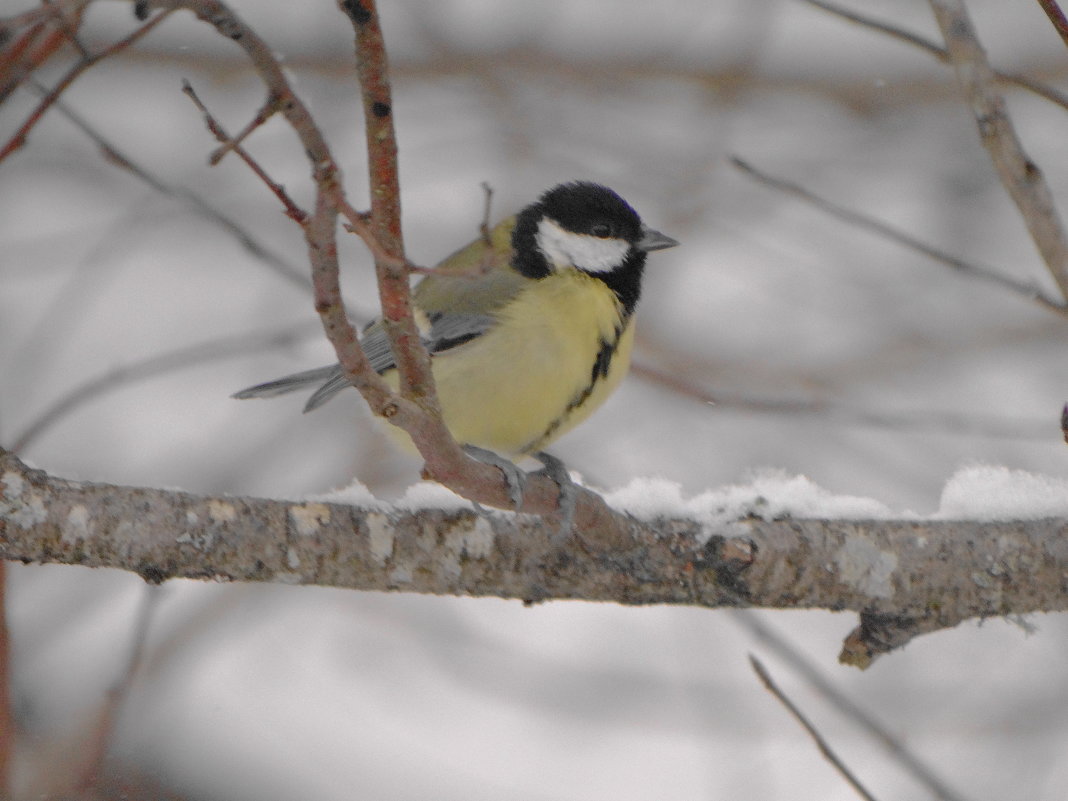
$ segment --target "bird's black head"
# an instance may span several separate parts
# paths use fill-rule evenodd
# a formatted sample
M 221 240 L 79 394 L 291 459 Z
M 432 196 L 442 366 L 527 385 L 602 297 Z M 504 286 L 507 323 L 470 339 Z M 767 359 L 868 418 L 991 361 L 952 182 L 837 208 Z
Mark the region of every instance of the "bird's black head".
M 576 269 L 596 277 L 605 282 L 617 295 L 627 315 L 632 312 L 640 296 L 641 280 L 647 251 L 675 246 L 678 242 L 645 226 L 633 208 L 615 192 L 603 186 L 588 182 L 573 182 L 559 185 L 549 190 L 519 214 L 513 234 L 514 266 L 519 272 L 531 278 L 543 278 L 557 271 Z

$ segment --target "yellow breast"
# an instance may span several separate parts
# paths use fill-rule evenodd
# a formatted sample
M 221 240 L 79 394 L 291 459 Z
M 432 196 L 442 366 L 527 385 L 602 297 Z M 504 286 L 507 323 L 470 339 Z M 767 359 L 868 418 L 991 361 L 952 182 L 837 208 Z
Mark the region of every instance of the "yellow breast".
M 501 311 L 498 325 L 481 337 L 433 357 L 433 371 L 446 424 L 458 442 L 486 448 L 508 456 L 518 456 L 544 448 L 598 408 L 622 380 L 628 368 L 633 340 L 633 324 L 621 318 L 621 308 L 613 293 L 600 280 L 576 271 L 563 271 L 533 283 Z M 396 382 L 395 371 L 385 377 Z

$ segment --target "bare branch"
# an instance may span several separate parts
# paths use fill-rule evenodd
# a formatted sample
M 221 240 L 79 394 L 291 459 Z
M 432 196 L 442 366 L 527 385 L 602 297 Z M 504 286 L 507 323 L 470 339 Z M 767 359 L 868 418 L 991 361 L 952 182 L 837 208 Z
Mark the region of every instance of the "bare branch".
M 146 359 L 95 376 L 75 386 L 38 414 L 23 431 L 14 438 L 11 450 L 21 454 L 50 428 L 88 403 L 130 384 L 223 359 L 228 359 L 278 347 L 293 341 L 299 335 L 295 329 L 267 334 L 244 335 L 221 339 L 155 355 Z
M 396 395 L 382 377 L 372 370 L 344 310 L 338 274 L 336 229 L 339 212 L 348 208 L 339 169 L 322 134 L 302 100 L 294 92 L 270 47 L 225 4 L 216 0 L 144 0 L 136 6 L 140 14 L 152 8 L 187 8 L 243 49 L 267 88 L 270 106 L 276 105 L 301 141 L 311 165 L 316 192 L 315 206 L 302 225 L 311 263 L 316 309 L 349 381 L 363 396 L 373 412 L 405 430 L 426 459 L 423 476 L 441 482 L 466 498 L 509 509 L 513 501 L 501 470 L 469 458 L 452 439 L 438 412 L 429 363 L 410 315 L 410 295 L 400 236 L 395 144 L 392 140 L 392 108 L 386 76 L 385 51 L 373 3 L 345 0 L 340 5 L 356 27 L 358 59 L 367 115 L 369 155 L 372 171 L 372 219 L 374 239 L 391 258 L 376 261 L 385 324 L 402 377 L 402 395 Z M 623 532 L 628 519 L 611 511 L 597 494 L 579 489 L 572 522 L 577 529 L 586 526 Z M 553 513 L 559 506 L 559 487 L 550 477 L 535 474 L 524 488 L 523 511 L 535 514 Z M 352 214 L 354 228 L 367 222 L 357 212 Z
M 1037 0 L 1045 12 L 1064 43 L 1068 46 L 1068 19 L 1055 0 Z
M 991 268 L 969 262 L 923 242 L 904 232 L 874 218 L 824 199 L 797 184 L 770 175 L 759 170 L 740 158 L 730 157 L 732 165 L 764 185 L 794 196 L 842 221 L 868 231 L 918 252 L 967 276 L 999 285 L 1061 314 L 1068 314 L 1068 304 L 1044 293 L 1036 285 L 1018 281 Z
M 931 431 L 969 436 L 1040 441 L 1048 441 L 1051 434 L 1051 421 L 1047 418 L 1014 419 L 1001 416 L 970 414 L 938 410 L 891 412 L 866 409 L 835 401 L 782 397 L 764 397 L 707 390 L 694 376 L 709 373 L 708 368 L 690 360 L 686 364 L 658 365 L 645 361 L 632 364 L 631 373 L 684 397 L 722 409 L 732 409 L 761 414 L 818 418 L 824 421 L 898 431 Z
M 904 742 L 893 734 L 878 720 L 844 694 L 836 683 L 828 678 L 800 651 L 787 640 L 762 622 L 758 615 L 749 610 L 739 610 L 730 615 L 733 619 L 772 650 L 805 680 L 816 691 L 842 714 L 865 730 L 872 737 L 881 744 L 896 761 L 940 801 L 964 801 L 963 797 L 947 786 L 944 781 L 911 752 Z
M 768 505 L 755 490 L 751 503 L 696 518 L 641 520 L 616 513 L 574 525 L 574 546 L 563 553 L 555 544 L 556 523 L 536 516 L 437 509 L 398 510 L 376 503 L 362 506 L 231 497 L 202 497 L 180 492 L 63 480 L 27 467 L 11 454 L 0 450 L 0 559 L 112 567 L 136 572 L 153 584 L 175 577 L 312 584 L 363 589 L 524 599 L 579 599 L 635 604 L 681 604 L 703 607 L 820 608 L 860 612 L 860 622 L 839 659 L 862 667 L 921 633 L 952 627 L 967 619 L 1068 610 L 1062 579 L 1068 572 L 1063 519 L 983 523 L 975 521 L 766 519 L 750 516 Z
M 56 100 L 55 109 L 65 117 L 95 143 L 108 162 L 129 172 L 160 194 L 178 199 L 187 204 L 195 211 L 224 230 L 236 239 L 244 249 L 284 279 L 304 290 L 311 290 L 311 280 L 270 248 L 255 238 L 253 234 L 234 220 L 221 212 L 199 195 L 187 189 L 168 185 L 127 154 L 123 152 L 85 119 L 62 100 Z M 43 96 L 47 94 L 47 90 L 35 82 L 30 82 L 33 89 Z
M 421 338 L 414 321 L 401 225 L 399 173 L 391 91 L 384 38 L 374 0 L 340 0 L 339 7 L 351 21 L 355 36 L 356 65 L 363 105 L 371 203 L 370 225 L 371 235 L 381 249 L 384 259 L 376 253 L 376 272 L 382 309 L 383 324 L 390 341 L 399 376 L 402 396 L 415 401 L 430 414 L 423 429 L 432 429 L 434 442 L 429 449 L 437 451 L 452 451 L 452 462 L 460 461 L 459 448 L 452 441 L 442 421 L 428 355 L 421 345 Z M 413 434 L 413 440 L 426 457 L 426 440 Z
M 339 5 L 354 27 L 358 74 L 363 102 L 371 195 L 371 234 L 388 258 L 376 258 L 376 271 L 382 308 L 382 318 L 399 374 L 402 400 L 409 401 L 422 412 L 401 424 L 425 459 L 424 477 L 439 481 L 465 497 L 503 508 L 511 508 L 512 498 L 500 469 L 471 460 L 458 446 L 443 422 L 428 355 L 423 347 L 412 314 L 408 264 L 405 258 L 400 219 L 400 189 L 392 101 L 384 40 L 374 0 L 339 0 Z M 534 477 L 524 492 L 523 511 L 546 514 L 558 509 L 559 489 L 549 477 Z M 579 495 L 574 520 L 577 527 L 584 520 L 603 522 L 613 515 L 597 494 L 583 490 Z M 382 409 L 383 415 L 395 422 L 402 405 L 394 402 Z M 327 304 L 318 307 L 325 320 L 333 320 L 339 310 Z M 359 389 L 359 375 L 342 359 L 347 375 Z M 323 284 L 336 283 L 336 276 L 322 276 Z M 615 527 L 625 526 L 625 521 L 617 516 Z M 349 218 L 356 229 L 363 219 Z
M 291 199 L 283 186 L 275 182 L 259 164 L 240 144 L 253 130 L 263 124 L 266 119 L 277 110 L 276 101 L 269 102 L 246 128 L 235 138 L 231 138 L 202 102 L 189 82 L 183 79 L 182 90 L 192 101 L 201 112 L 209 129 L 224 145 L 209 158 L 209 163 L 213 166 L 219 163 L 226 153 L 235 152 L 256 175 L 262 180 L 285 207 L 286 215 L 302 225 L 308 215 Z
M 99 52 L 81 60 L 67 72 L 59 82 L 39 104 L 23 124 L 0 150 L 0 162 L 24 145 L 28 134 L 65 90 L 85 71 L 102 60 L 125 49 L 148 33 L 168 16 L 169 12 L 165 12 L 149 20 L 128 36 Z
M 802 726 L 812 738 L 820 752 L 835 768 L 860 796 L 868 801 L 875 801 L 875 799 L 838 756 L 815 727 L 800 710 L 773 681 L 763 664 L 754 656 L 750 654 L 749 658 L 752 667 L 766 688 L 790 713 Z
M 377 263 L 389 264 L 391 269 L 412 271 L 423 270 L 408 262 L 404 256 L 394 256 L 383 247 L 375 235 L 370 218 L 370 213 L 358 211 L 344 198 L 339 198 L 339 210 L 347 221 L 345 225 L 346 230 L 361 237 Z
M 480 224 L 480 234 L 483 242 L 488 246 L 492 246 L 490 233 L 491 229 L 491 212 L 492 198 L 494 190 L 488 182 L 483 181 L 481 184 L 484 194 L 483 218 Z
M 38 68 L 46 62 L 68 42 L 73 43 L 85 59 L 89 55 L 76 35 L 84 10 L 91 0 L 67 0 L 63 2 L 44 3 L 39 7 L 5 19 L 0 19 L 0 103 L 4 102 L 9 95 Z M 21 30 L 21 34 L 15 40 L 16 32 Z
M 810 5 L 850 21 L 869 28 L 924 50 L 941 62 L 948 64 L 952 63 L 948 51 L 937 43 L 920 35 L 891 24 L 877 20 L 857 12 L 843 8 L 825 0 L 801 0 Z M 1020 87 L 1068 110 L 1068 96 L 1054 88 L 1024 75 L 999 71 L 994 71 L 994 75 L 1003 82 Z
M 7 621 L 7 583 L 8 569 L 7 565 L 0 563 L 0 610 L 5 610 L 5 614 L 0 614 L 0 796 L 9 797 L 11 790 L 11 777 L 16 741 L 16 723 L 11 694 L 13 685 L 11 651 Z M 4 527 L 0 526 L 0 537 Z
M 1050 191 L 1038 166 L 1024 153 L 1006 109 L 1004 99 L 993 87 L 994 76 L 962 0 L 929 0 L 943 35 L 961 87 L 975 116 L 981 140 L 988 153 L 1005 188 L 1017 206 L 1040 253 L 1064 297 L 1068 300 L 1068 241 Z
M 339 168 L 321 132 L 306 106 L 293 90 L 272 50 L 262 38 L 222 2 L 215 0 L 145 0 L 137 5 L 139 13 L 146 13 L 151 6 L 169 9 L 186 8 L 242 48 L 266 87 L 268 96 L 299 138 L 311 166 L 311 177 L 316 189 L 314 208 L 302 222 L 312 273 L 316 309 L 320 315 L 325 331 L 352 383 L 363 395 L 374 413 L 389 418 L 406 429 L 421 419 L 421 411 L 417 406 L 397 397 L 382 378 L 372 370 L 358 342 L 357 333 L 345 314 L 338 276 L 337 249 L 337 223 L 339 202 L 344 196 Z
M 98 712 L 91 738 L 90 746 L 82 758 L 83 766 L 71 789 L 80 796 L 97 787 L 106 773 L 106 759 L 115 736 L 115 729 L 124 705 L 142 662 L 151 624 L 160 599 L 160 587 L 148 586 L 143 593 L 138 609 L 137 620 L 132 628 L 129 652 L 124 669 L 109 689 Z

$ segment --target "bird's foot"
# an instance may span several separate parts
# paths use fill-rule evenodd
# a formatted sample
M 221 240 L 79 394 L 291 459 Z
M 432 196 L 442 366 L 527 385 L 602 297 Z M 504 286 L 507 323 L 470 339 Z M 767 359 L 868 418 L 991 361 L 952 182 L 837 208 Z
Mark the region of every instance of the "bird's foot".
M 530 455 L 541 462 L 543 467 L 531 475 L 543 475 L 551 479 L 559 488 L 557 507 L 560 525 L 550 538 L 546 550 L 539 555 L 532 555 L 526 560 L 525 571 L 527 575 L 528 589 L 525 596 L 525 603 L 530 604 L 538 602 L 548 596 L 543 582 L 547 571 L 552 572 L 561 559 L 566 562 L 565 546 L 572 533 L 573 523 L 579 495 L 578 486 L 571 478 L 566 465 L 559 459 L 541 450 Z M 464 445 L 464 451 L 474 459 L 498 468 L 503 473 L 513 507 L 517 511 L 521 510 L 528 475 L 512 462 L 492 451 L 472 445 Z M 476 509 L 482 510 L 476 502 Z
M 518 512 L 522 507 L 527 475 L 511 461 L 490 450 L 471 445 L 464 445 L 463 450 L 470 456 L 480 462 L 496 467 L 503 473 L 513 507 Z
M 535 473 L 547 476 L 556 483 L 559 489 L 558 502 L 558 512 L 561 522 L 561 526 L 553 541 L 553 545 L 560 545 L 571 531 L 578 498 L 578 485 L 572 480 L 569 472 L 563 461 L 554 456 L 543 451 L 539 451 L 531 455 L 543 464 L 543 468 Z

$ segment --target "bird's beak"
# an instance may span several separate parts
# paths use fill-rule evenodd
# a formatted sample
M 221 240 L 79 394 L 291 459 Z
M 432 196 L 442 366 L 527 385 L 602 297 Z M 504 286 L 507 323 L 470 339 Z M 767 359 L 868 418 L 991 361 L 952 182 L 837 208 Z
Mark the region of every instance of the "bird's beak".
M 646 252 L 671 248 L 680 245 L 678 241 L 656 230 L 643 225 L 642 228 L 642 237 L 637 244 L 638 248 Z

